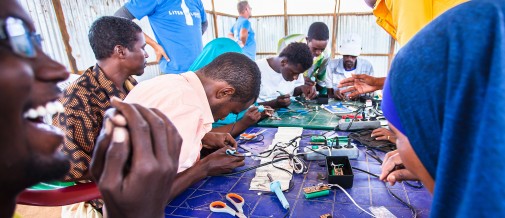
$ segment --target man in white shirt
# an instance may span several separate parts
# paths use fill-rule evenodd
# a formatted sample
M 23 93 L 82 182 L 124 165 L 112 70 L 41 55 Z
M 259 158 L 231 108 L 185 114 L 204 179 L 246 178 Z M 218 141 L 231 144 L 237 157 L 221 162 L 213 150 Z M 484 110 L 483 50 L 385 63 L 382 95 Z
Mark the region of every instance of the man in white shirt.
M 255 61 L 261 72 L 261 82 L 260 93 L 257 101 L 259 104 L 269 106 L 273 108 L 279 108 L 289 106 L 291 102 L 290 97 L 295 96 L 304 95 L 306 99 L 312 99 L 316 97 L 316 91 L 314 86 L 304 85 L 303 72 L 310 68 L 313 62 L 313 58 L 309 48 L 306 43 L 291 43 L 276 57 L 272 57 Z
M 373 77 L 373 73 L 374 73 L 372 64 L 368 61 L 364 59 L 358 57 L 361 53 L 361 41 L 360 37 L 356 35 L 353 35 L 346 39 L 340 47 L 340 52 L 343 56 L 343 58 L 331 60 L 328 64 L 326 69 L 327 74 L 325 80 L 328 90 L 328 94 L 330 98 L 335 98 L 340 100 L 344 99 L 344 95 L 339 92 L 341 91 L 337 88 L 340 81 L 346 78 L 350 78 L 354 74 L 365 74 Z

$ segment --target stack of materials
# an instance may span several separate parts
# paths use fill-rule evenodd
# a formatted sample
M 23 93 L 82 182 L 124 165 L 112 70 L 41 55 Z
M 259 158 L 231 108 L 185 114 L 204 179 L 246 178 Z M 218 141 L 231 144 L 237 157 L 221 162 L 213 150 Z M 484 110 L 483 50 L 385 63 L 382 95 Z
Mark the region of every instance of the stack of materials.
M 290 160 L 287 159 L 256 169 L 255 177 L 252 179 L 249 190 L 266 191 L 270 191 L 270 182 L 266 173 L 270 173 L 274 180 L 280 181 L 282 191 L 289 189 L 290 180 L 292 179 L 293 168 L 290 164 Z M 297 146 L 300 140 L 303 130 L 303 128 L 295 127 L 279 127 L 271 144 L 267 150 L 275 149 L 269 156 L 268 153 L 264 153 L 265 157 L 261 158 L 261 164 L 269 162 L 273 160 L 289 156 L 284 152 L 285 151 L 290 154 L 297 150 Z M 297 137 L 296 142 L 288 146 L 289 142 Z M 281 147 L 284 151 L 280 151 Z M 290 174 L 286 172 L 287 170 Z

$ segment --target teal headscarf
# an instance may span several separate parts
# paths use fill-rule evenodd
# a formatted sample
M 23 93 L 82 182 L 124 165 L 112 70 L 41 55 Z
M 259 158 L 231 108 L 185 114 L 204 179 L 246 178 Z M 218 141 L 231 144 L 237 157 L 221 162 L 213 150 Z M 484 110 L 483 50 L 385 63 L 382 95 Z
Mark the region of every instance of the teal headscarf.
M 220 55 L 229 52 L 233 52 L 242 53 L 242 50 L 238 44 L 232 40 L 228 38 L 216 38 L 208 43 L 203 49 L 202 53 L 200 54 L 190 67 L 189 70 L 194 72 L 198 70 L 211 62 Z
M 397 53 L 385 86 L 385 90 L 390 89 L 390 95 L 386 92 L 383 97 L 385 102 L 393 100 L 394 104 L 387 104 L 382 107 L 393 106 L 397 108 L 383 108 L 388 119 L 398 116 L 395 125 L 400 122 L 403 132 L 408 138 L 417 156 L 435 181 L 435 186 L 431 212 L 431 217 L 501 217 L 505 215 L 505 0 L 476 0 L 459 5 L 443 14 L 425 27 Z

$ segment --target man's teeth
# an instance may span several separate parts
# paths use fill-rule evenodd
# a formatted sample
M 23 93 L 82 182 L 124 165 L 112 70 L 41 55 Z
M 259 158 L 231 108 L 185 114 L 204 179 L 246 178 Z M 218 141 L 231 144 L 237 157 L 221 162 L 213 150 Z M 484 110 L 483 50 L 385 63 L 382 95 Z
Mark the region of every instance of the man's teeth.
M 36 109 L 32 108 L 25 112 L 24 116 L 25 118 L 34 119 L 40 117 L 51 116 L 57 113 L 59 113 L 64 112 L 64 108 L 62 104 L 58 101 L 52 101 L 54 102 L 49 102 L 44 106 L 38 106 Z

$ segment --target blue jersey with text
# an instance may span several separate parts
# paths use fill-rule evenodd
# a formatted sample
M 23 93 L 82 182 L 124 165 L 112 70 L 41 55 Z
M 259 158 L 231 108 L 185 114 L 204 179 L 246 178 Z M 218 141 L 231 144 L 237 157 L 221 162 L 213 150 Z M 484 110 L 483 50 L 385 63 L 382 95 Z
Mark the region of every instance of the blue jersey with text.
M 166 74 L 177 74 L 186 72 L 202 50 L 202 23 L 206 21 L 206 14 L 201 0 L 132 0 L 125 4 L 125 6 L 133 16 L 140 20 L 147 15 L 157 41 L 164 49 L 170 60 L 168 62 L 162 57 L 160 64 L 161 71 Z

